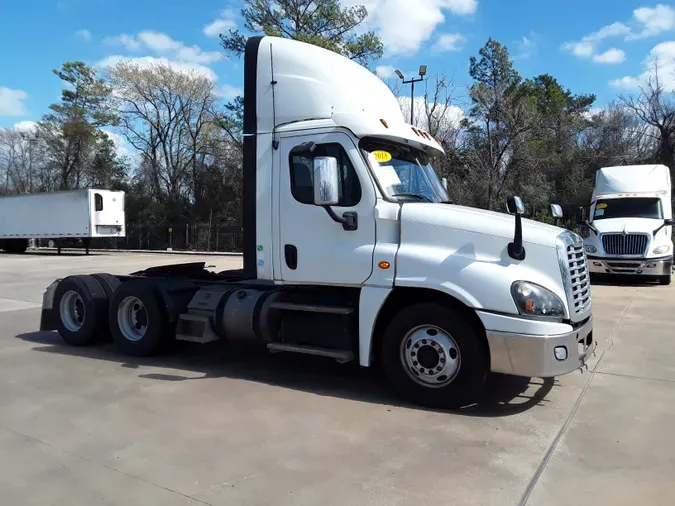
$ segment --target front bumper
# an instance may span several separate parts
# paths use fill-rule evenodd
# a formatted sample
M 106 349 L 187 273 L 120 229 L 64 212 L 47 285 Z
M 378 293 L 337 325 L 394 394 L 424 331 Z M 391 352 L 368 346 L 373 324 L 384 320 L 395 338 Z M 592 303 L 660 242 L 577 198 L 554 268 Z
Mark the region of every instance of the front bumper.
M 587 262 L 590 273 L 597 274 L 627 275 L 650 276 L 657 276 L 670 275 L 673 263 L 673 256 L 654 258 L 634 258 L 628 259 L 622 258 L 602 257 L 587 255 Z
M 503 331 L 487 330 L 487 337 L 490 353 L 491 371 L 510 375 L 530 377 L 551 377 L 563 375 L 574 371 L 585 365 L 590 355 L 595 351 L 596 343 L 593 338 L 593 319 L 590 315 L 583 324 L 575 328 L 570 325 L 558 324 L 562 328 L 566 328 L 565 333 L 545 334 L 529 334 Z M 566 350 L 566 356 L 563 360 L 556 358 L 555 348 Z M 501 317 L 516 320 L 517 318 Z

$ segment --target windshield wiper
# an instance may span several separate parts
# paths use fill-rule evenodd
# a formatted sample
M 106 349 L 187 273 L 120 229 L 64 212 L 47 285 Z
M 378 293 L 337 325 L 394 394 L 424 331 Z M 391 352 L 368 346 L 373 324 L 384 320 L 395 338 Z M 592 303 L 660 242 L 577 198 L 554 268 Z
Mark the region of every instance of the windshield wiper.
M 422 194 L 410 193 L 399 193 L 392 195 L 395 197 L 407 197 L 416 198 L 419 200 L 424 200 L 428 202 L 433 202 L 431 199 L 426 196 Z

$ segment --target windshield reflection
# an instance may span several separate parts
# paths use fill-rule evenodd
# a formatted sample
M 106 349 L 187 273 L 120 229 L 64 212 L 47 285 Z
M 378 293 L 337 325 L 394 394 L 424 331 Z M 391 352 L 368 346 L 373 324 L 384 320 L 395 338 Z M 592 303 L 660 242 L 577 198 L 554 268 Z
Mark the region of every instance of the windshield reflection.
M 420 150 L 402 144 L 374 139 L 364 139 L 361 143 L 361 147 L 369 162 L 373 172 L 380 186 L 388 198 L 402 201 L 439 202 L 448 202 L 448 196 L 446 191 L 432 167 L 427 154 Z

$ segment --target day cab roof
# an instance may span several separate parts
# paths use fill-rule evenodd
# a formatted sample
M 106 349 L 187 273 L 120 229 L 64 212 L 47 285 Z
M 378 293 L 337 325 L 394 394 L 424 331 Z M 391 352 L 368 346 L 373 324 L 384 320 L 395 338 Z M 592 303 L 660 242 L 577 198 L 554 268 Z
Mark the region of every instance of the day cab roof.
M 405 122 L 397 98 L 381 79 L 368 69 L 349 59 L 332 51 L 299 41 L 276 37 L 265 36 L 248 39 L 246 50 L 248 59 L 255 57 L 255 65 L 250 65 L 245 71 L 245 135 L 265 134 L 274 131 L 305 128 L 317 124 L 346 128 L 357 137 L 375 136 L 409 144 L 425 151 L 433 157 L 444 153 L 442 147 L 430 134 Z M 255 95 L 255 104 L 251 99 L 251 93 Z

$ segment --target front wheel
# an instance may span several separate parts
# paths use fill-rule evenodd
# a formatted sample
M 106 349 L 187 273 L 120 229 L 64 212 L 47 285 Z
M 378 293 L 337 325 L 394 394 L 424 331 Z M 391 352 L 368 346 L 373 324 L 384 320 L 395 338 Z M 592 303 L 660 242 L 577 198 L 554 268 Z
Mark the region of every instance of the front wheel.
M 433 303 L 421 303 L 404 309 L 394 317 L 386 329 L 381 349 L 383 369 L 399 396 L 413 403 L 435 408 L 452 409 L 475 403 L 478 399 L 486 379 L 488 370 L 488 356 L 484 337 L 461 312 Z

